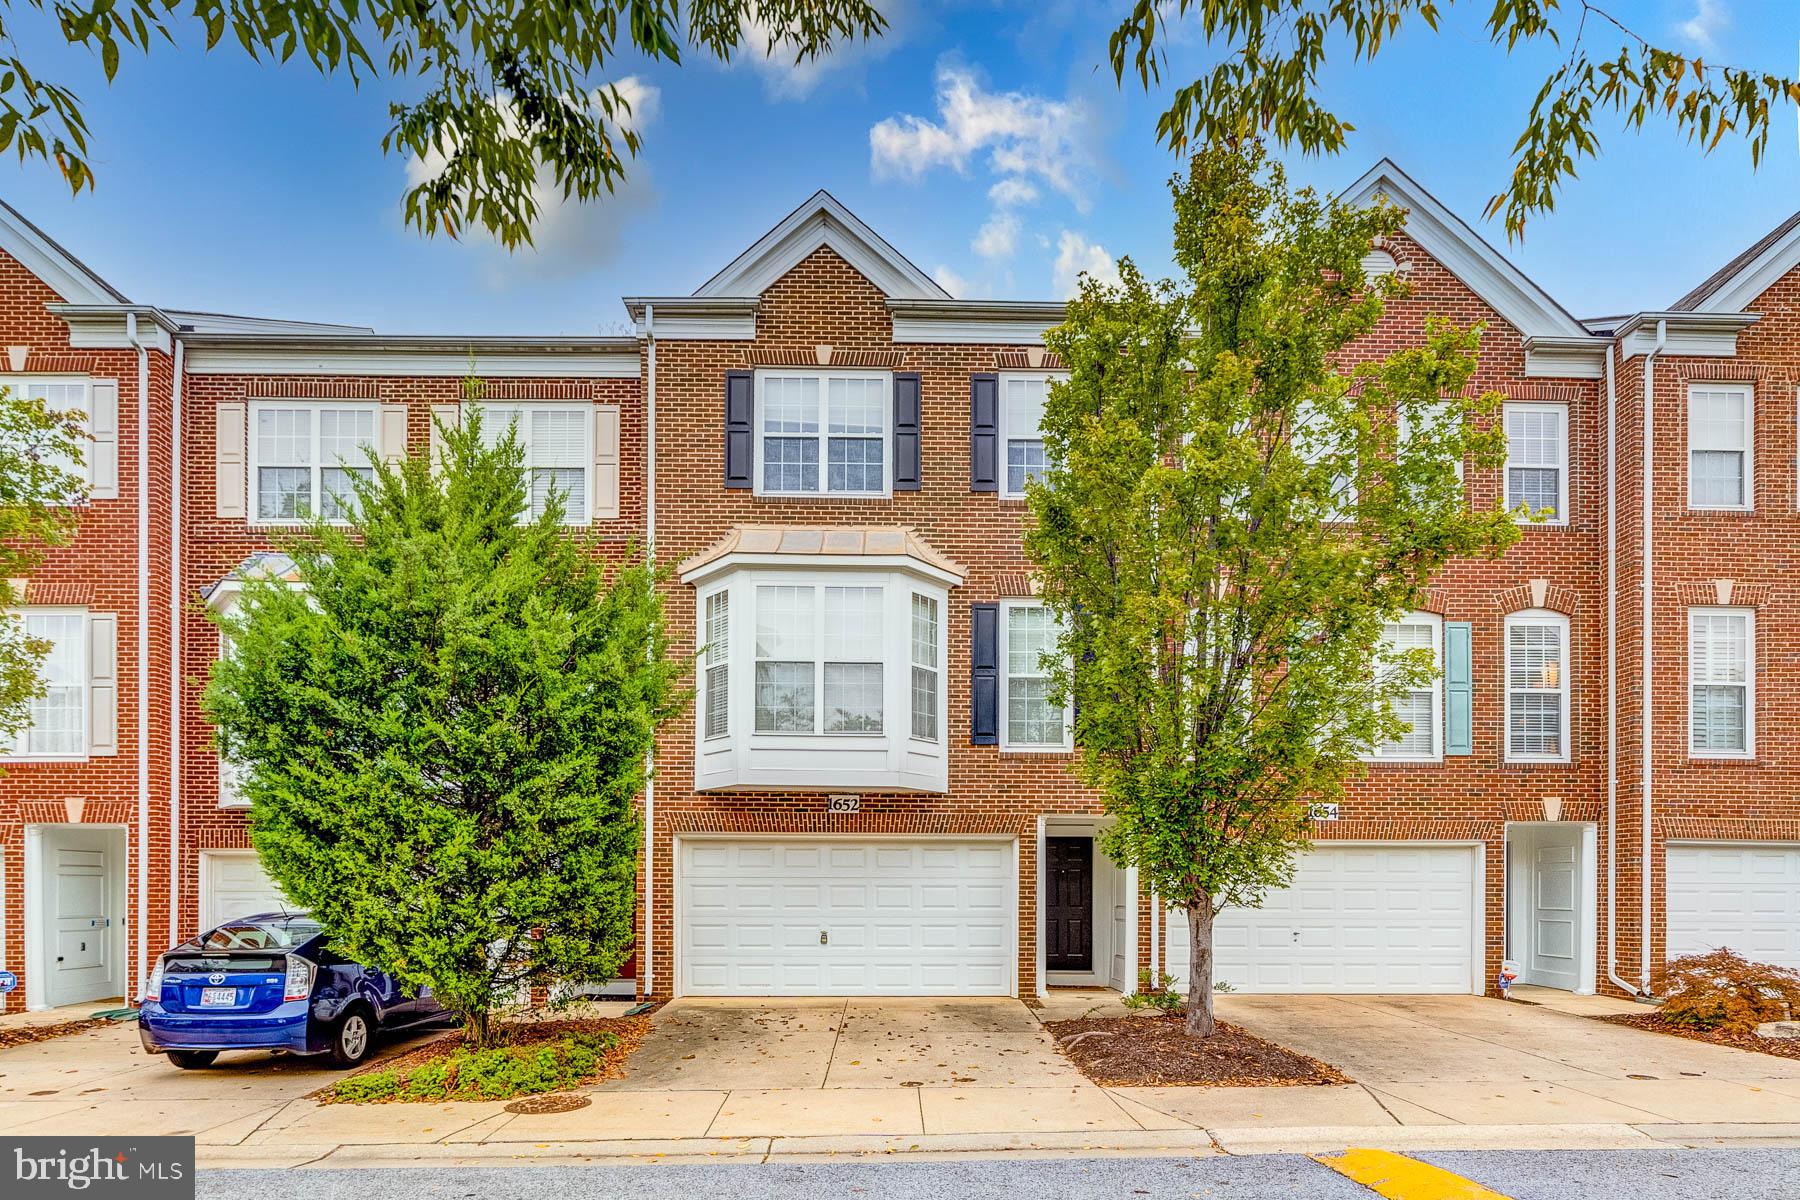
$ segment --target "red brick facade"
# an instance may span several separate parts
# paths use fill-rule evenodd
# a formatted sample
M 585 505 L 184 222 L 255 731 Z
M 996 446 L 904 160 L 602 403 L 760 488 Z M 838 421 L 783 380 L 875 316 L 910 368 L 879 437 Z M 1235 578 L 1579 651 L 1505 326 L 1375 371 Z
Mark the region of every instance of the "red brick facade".
M 1039 840 L 1046 819 L 1100 816 L 1100 803 L 1072 780 L 1068 756 L 970 744 L 971 606 L 1022 595 L 1030 579 L 1020 540 L 1024 503 L 970 490 L 970 376 L 1024 365 L 1027 322 L 966 322 L 941 340 L 916 321 L 902 334 L 894 294 L 852 263 L 873 252 L 866 231 L 797 252 L 760 292 L 703 312 L 702 298 L 671 300 L 624 345 L 408 346 L 355 331 L 184 327 L 183 316 L 117 304 L 117 337 L 52 309 L 67 299 L 14 255 L 0 253 L 0 347 L 29 346 L 24 373 L 53 371 L 118 381 L 120 498 L 87 503 L 75 544 L 52 552 L 32 578 L 25 602 L 118 614 L 118 754 L 72 762 L 7 761 L 0 787 L 1 966 L 25 979 L 39 962 L 26 897 L 44 864 L 27 861 L 28 832 L 74 824 L 122 829 L 129 963 L 121 985 L 140 986 L 146 959 L 199 927 L 201 854 L 248 846 L 244 810 L 220 806 L 218 768 L 198 692 L 219 646 L 201 597 L 253 554 L 273 548 L 271 528 L 217 513 L 219 409 L 265 398 L 348 399 L 405 405 L 408 449 L 425 450 L 434 406 L 456 403 L 468 350 L 493 355 L 489 397 L 619 406 L 620 512 L 594 527 L 605 547 L 653 538 L 659 561 L 679 564 L 741 525 L 905 527 L 967 572 L 943 615 L 947 791 L 861 791 L 860 812 L 828 814 L 827 788 L 696 791 L 694 711 L 673 720 L 660 739 L 640 915 L 646 991 L 664 997 L 677 987 L 677 837 L 697 834 L 1005 837 L 1017 844 L 1016 992 L 1040 988 Z M 1654 364 L 1652 841 L 1641 840 L 1644 337 L 1596 329 L 1573 355 L 1550 357 L 1483 292 L 1420 242 L 1401 237 L 1388 247 L 1412 285 L 1355 353 L 1369 359 L 1419 342 L 1428 316 L 1486 325 L 1476 389 L 1567 407 L 1568 523 L 1531 527 L 1500 561 L 1454 563 L 1433 588 L 1432 612 L 1472 629 L 1472 752 L 1425 763 L 1374 762 L 1316 834 L 1321 842 L 1424 842 L 1480 846 L 1483 934 L 1473 953 L 1479 979 L 1491 983 L 1508 951 L 1508 827 L 1549 821 L 1592 830 L 1582 873 L 1593 882 L 1585 939 L 1601 989 L 1639 979 L 1643 870 L 1651 870 L 1651 961 L 1664 956 L 1667 842 L 1800 843 L 1800 745 L 1789 732 L 1800 717 L 1800 603 L 1784 579 L 1800 546 L 1800 477 L 1796 476 L 1796 390 L 1800 385 L 1800 269 L 1791 268 L 1746 309 L 1761 319 L 1697 357 L 1664 351 Z M 873 499 L 765 497 L 724 486 L 726 372 L 814 363 L 837 363 L 920 375 L 921 488 Z M 1713 604 L 1728 579 L 1732 604 L 1756 608 L 1756 758 L 1734 763 L 1688 757 L 1686 607 Z M 1505 617 L 1544 608 L 1569 620 L 1569 761 L 1510 763 L 1505 756 Z M 1689 380 L 1755 383 L 1754 507 L 1746 513 L 1688 511 L 1685 389 Z M 671 579 L 665 597 L 677 647 L 696 649 L 695 588 Z M 1163 961 L 1151 902 L 1138 898 L 1133 968 Z M 1469 471 L 1471 502 L 1491 505 L 1503 489 L 1502 471 Z M 655 420 L 653 515 L 646 433 Z M 1615 627 L 1616 685 L 1609 689 L 1609 628 Z M 148 425 L 140 419 L 139 372 L 148 380 Z M 122 340 L 130 312 L 147 348 Z M 171 573 L 179 485 L 179 580 Z M 140 504 L 140 457 L 148 458 L 148 504 Z M 179 479 L 172 415 L 180 405 Z

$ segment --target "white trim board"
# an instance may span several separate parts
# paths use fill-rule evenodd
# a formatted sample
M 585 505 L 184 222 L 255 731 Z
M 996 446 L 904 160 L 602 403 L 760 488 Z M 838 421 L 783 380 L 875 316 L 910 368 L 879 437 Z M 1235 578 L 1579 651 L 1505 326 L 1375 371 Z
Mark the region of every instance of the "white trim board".
M 829 247 L 888 297 L 950 300 L 945 290 L 827 192 L 820 189 L 694 292 L 695 297 L 756 297 L 820 247 Z

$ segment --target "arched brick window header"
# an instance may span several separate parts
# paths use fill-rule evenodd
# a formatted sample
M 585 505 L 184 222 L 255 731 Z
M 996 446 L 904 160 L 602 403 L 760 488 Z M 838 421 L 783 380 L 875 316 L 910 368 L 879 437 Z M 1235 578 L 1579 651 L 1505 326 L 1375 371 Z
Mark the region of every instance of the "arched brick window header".
M 1677 590 L 1678 601 L 1685 606 L 1721 606 L 1762 607 L 1769 602 L 1773 585 L 1744 583 L 1729 579 L 1716 579 L 1680 585 Z
M 1572 616 L 1578 611 L 1578 596 L 1573 590 L 1552 583 L 1545 579 L 1533 579 L 1524 584 L 1504 591 L 1498 596 L 1498 609 L 1503 615 L 1533 609 L 1541 609 Z

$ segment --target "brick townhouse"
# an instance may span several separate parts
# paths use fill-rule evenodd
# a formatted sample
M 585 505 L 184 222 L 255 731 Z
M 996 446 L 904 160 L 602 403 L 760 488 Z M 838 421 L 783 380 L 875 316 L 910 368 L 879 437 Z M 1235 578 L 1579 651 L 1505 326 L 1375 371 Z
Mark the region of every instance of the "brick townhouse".
M 612 549 L 647 540 L 671 569 L 667 609 L 680 646 L 696 652 L 694 704 L 661 737 L 642 868 L 636 989 L 645 995 L 1035 994 L 1060 984 L 1133 988 L 1139 969 L 1184 970 L 1185 929 L 1095 849 L 1102 806 L 1072 781 L 1065 712 L 1050 703 L 1037 658 L 1050 632 L 1020 546 L 1023 481 L 1043 462 L 1036 417 L 1059 365 L 1040 344 L 1060 303 L 956 300 L 829 195 L 819 192 L 691 293 L 626 298 L 635 334 L 622 337 L 387 336 L 366 328 L 224 316 L 130 302 L 15 212 L 0 208 L 0 344 L 6 384 L 85 410 L 95 439 L 79 535 L 28 580 L 19 617 L 52 642 L 47 691 L 0 777 L 0 965 L 22 978 L 9 1009 L 134 995 L 153 955 L 201 927 L 279 899 L 248 847 L 245 813 L 198 710 L 199 683 L 222 650 L 206 611 L 231 605 L 248 574 L 286 572 L 270 534 L 331 499 L 366 445 L 389 457 L 428 451 L 433 415 L 454 421 L 471 355 L 489 406 L 519 420 L 533 478 L 571 490 L 571 517 Z M 1800 662 L 1800 473 L 1800 213 L 1669 307 L 1590 321 L 1573 317 L 1407 175 L 1385 160 L 1342 193 L 1354 201 L 1385 195 L 1409 210 L 1405 234 L 1370 250 L 1369 266 L 1411 281 L 1359 352 L 1373 357 L 1416 342 L 1430 314 L 1488 326 L 1476 387 L 1506 394 L 1507 465 L 1466 474 L 1471 501 L 1551 508 L 1499 562 L 1455 562 L 1390 636 L 1437 653 L 1442 677 L 1405 701 L 1412 733 L 1377 752 L 1338 808 L 1321 814 L 1293 886 L 1219 922 L 1219 973 L 1240 991 L 1484 992 L 1509 958 L 1529 983 L 1629 993 L 1667 956 L 1717 944 L 1800 967 Z

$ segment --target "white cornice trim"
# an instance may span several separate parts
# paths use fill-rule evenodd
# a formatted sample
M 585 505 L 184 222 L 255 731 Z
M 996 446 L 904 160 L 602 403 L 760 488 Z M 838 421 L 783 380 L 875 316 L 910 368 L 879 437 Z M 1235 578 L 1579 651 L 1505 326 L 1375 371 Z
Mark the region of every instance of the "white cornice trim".
M 949 293 L 823 189 L 812 196 L 693 293 L 696 298 L 758 296 L 800 262 L 822 246 L 829 247 L 888 296 L 948 300 Z
M 894 342 L 901 343 L 1041 345 L 1044 332 L 1064 321 L 1066 306 L 1059 302 L 1007 301 L 895 300 L 887 304 L 894 321 Z
M 1590 336 L 1581 338 L 1529 337 L 1524 340 L 1525 358 L 1525 377 L 1530 378 L 1567 378 L 1598 379 L 1604 377 L 1604 361 L 1609 339 Z
M 624 304 L 639 339 L 650 335 L 645 316 L 648 309 L 654 309 L 655 338 L 673 340 L 753 340 L 756 335 L 756 317 L 759 301 L 757 297 L 637 297 L 624 297 Z
M 549 377 L 637 379 L 640 363 L 636 339 L 494 339 L 446 338 L 296 339 L 289 341 L 196 336 L 186 341 L 186 367 L 189 374 L 422 376 Z
M 1379 195 L 1408 210 L 1404 230 L 1419 246 L 1480 296 L 1525 336 L 1579 337 L 1587 333 L 1582 324 L 1392 161 L 1384 158 L 1341 194 L 1345 203 L 1358 206 L 1369 204 Z
M 1659 324 L 1667 330 L 1661 353 L 1673 357 L 1733 357 L 1737 351 L 1737 338 L 1741 331 L 1760 319 L 1760 313 L 1661 311 L 1632 314 L 1615 331 L 1623 358 L 1630 359 L 1648 353 L 1657 347 Z

